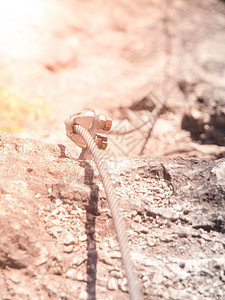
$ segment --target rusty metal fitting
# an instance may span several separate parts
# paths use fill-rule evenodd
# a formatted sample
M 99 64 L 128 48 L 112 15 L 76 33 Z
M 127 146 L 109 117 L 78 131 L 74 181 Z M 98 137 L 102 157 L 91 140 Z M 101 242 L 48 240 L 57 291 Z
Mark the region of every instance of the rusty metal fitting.
M 73 127 L 76 125 L 80 125 L 82 126 L 91 134 L 95 141 L 99 149 L 104 150 L 107 148 L 108 143 L 108 139 L 105 137 L 98 134 L 103 134 L 107 132 L 111 129 L 112 123 L 112 119 L 103 115 L 96 111 L 91 111 L 85 110 L 79 113 L 75 114 L 74 114 L 68 118 L 65 122 L 67 135 L 72 141 L 85 150 L 87 146 L 83 139 L 80 135 L 75 132 Z
M 103 115 L 99 115 L 99 119 L 98 128 L 97 128 L 98 130 L 109 131 L 111 129 L 112 123 L 112 119 Z
M 108 142 L 108 138 L 104 136 L 98 135 L 97 133 L 96 138 L 96 140 L 95 140 L 97 147 L 101 150 L 105 150 L 107 148 Z
M 105 126 L 106 118 L 104 115 L 99 115 L 99 120 L 97 129 L 99 130 L 103 130 Z
M 105 131 L 109 131 L 111 129 L 112 125 L 112 118 L 108 117 L 106 119 L 105 126 L 103 130 Z

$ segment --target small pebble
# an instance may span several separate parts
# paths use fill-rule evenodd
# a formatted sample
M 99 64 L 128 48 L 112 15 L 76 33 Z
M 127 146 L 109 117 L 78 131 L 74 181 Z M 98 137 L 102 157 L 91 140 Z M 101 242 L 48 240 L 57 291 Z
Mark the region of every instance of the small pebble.
M 141 217 L 140 215 L 137 215 L 134 219 L 135 222 L 140 223 L 142 222 Z
M 154 186 L 153 191 L 157 193 L 161 193 L 162 191 L 159 187 L 155 187 Z
M 143 276 L 142 279 L 143 282 L 145 282 L 149 280 L 148 276 Z
M 75 239 L 73 235 L 69 233 L 65 236 L 65 237 L 63 241 L 63 244 L 67 246 L 75 244 Z
M 53 228 L 50 229 L 49 228 L 48 233 L 55 238 L 59 237 L 58 236 L 57 233 L 57 229 L 53 227 Z
M 56 267 L 54 269 L 54 274 L 57 275 L 62 275 L 62 270 L 60 266 Z
M 109 279 L 107 287 L 109 290 L 117 290 L 118 289 L 117 280 L 116 279 L 112 277 L 112 278 Z
M 223 291 L 222 290 L 218 290 L 217 292 L 217 296 L 220 297 L 224 296 L 223 295 Z
M 73 265 L 79 266 L 86 261 L 86 258 L 84 257 L 77 256 L 73 259 L 72 264 Z
M 174 208 L 178 211 L 182 211 L 184 209 L 180 206 L 178 205 Z
M 168 187 L 167 183 L 162 181 L 161 183 L 163 188 L 168 188 Z
M 84 300 L 88 299 L 88 294 L 86 290 L 82 290 L 79 295 L 79 300 Z
M 68 254 L 73 252 L 73 245 L 69 245 L 71 246 L 65 246 L 63 251 L 64 253 L 68 253 Z
M 68 278 L 75 279 L 76 271 L 77 270 L 71 269 L 66 272 L 66 277 Z
M 111 258 L 121 258 L 121 253 L 117 251 L 115 251 L 111 253 Z
M 122 272 L 121 272 L 114 270 L 110 272 L 111 276 L 117 279 L 122 278 L 123 277 Z
M 83 276 L 82 272 L 78 272 L 76 278 L 78 281 L 86 281 L 84 276 Z
M 58 226 L 60 225 L 60 220 L 58 219 L 55 219 L 53 220 L 50 221 L 55 225 Z
M 125 278 L 121 279 L 119 279 L 118 282 L 119 289 L 124 292 L 128 292 L 127 285 L 127 279 Z
M 59 220 L 64 220 L 65 218 L 65 216 L 62 212 L 57 216 Z
M 117 245 L 117 243 L 112 239 L 109 240 L 109 245 L 111 249 L 115 248 Z
M 148 232 L 148 228 L 147 228 L 141 224 L 137 223 L 132 223 L 132 229 L 137 232 L 139 233 L 143 233 L 147 234 Z
M 63 202 L 59 199 L 56 199 L 56 206 L 58 206 L 62 205 Z
M 139 181 L 141 178 L 137 173 L 135 176 L 135 181 Z
M 83 242 L 87 240 L 87 235 L 85 234 L 81 236 L 80 235 L 79 239 L 82 243 Z
M 83 210 L 82 209 L 78 207 L 77 209 L 77 213 L 80 215 L 84 214 L 83 213 Z
M 52 216 L 56 216 L 59 212 L 58 208 L 57 208 L 55 209 L 51 212 L 51 214 Z
M 138 211 L 134 210 L 132 211 L 131 212 L 131 217 L 133 217 L 137 216 L 137 212 Z

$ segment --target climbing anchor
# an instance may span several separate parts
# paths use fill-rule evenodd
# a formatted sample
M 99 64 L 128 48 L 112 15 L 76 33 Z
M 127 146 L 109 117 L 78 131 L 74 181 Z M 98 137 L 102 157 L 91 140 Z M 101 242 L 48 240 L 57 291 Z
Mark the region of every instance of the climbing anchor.
M 111 129 L 112 123 L 112 119 L 96 111 L 91 111 L 85 110 L 79 113 L 71 115 L 65 122 L 66 128 L 66 133 L 69 138 L 80 147 L 83 149 L 80 155 L 79 159 L 83 160 L 87 160 L 91 159 L 91 153 L 82 137 L 74 131 L 74 126 L 79 125 L 83 126 L 92 136 L 97 146 L 101 150 L 106 150 L 108 143 L 108 138 L 101 134 L 107 133 Z

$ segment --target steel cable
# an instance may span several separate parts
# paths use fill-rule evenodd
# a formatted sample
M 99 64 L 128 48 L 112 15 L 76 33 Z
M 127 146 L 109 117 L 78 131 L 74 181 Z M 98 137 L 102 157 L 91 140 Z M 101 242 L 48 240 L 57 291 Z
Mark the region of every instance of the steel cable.
M 94 140 L 90 134 L 85 128 L 80 125 L 76 125 L 73 127 L 75 132 L 81 135 L 91 152 L 99 172 L 102 180 L 106 195 L 111 211 L 115 229 L 120 248 L 121 254 L 126 276 L 128 282 L 128 286 L 131 300 L 138 300 L 142 299 L 142 296 L 137 275 L 134 266 L 131 256 L 130 249 L 129 250 L 128 240 L 124 223 L 120 211 L 118 200 L 114 192 L 114 190 L 109 173 L 108 173 L 104 158 L 94 141 Z
M 149 119 L 144 122 L 140 125 L 127 131 L 115 130 L 113 129 L 111 130 L 106 134 L 110 135 L 114 135 L 121 136 L 129 134 L 139 130 L 146 125 L 149 124 L 149 131 L 152 130 L 153 127 L 156 122 L 163 107 L 165 106 L 166 102 L 171 95 L 176 86 L 176 84 L 174 84 L 167 92 L 163 100 L 164 101 L 160 101 L 158 97 L 156 96 L 151 92 L 150 92 L 144 97 L 148 97 L 148 95 L 152 95 L 158 102 L 158 103 L 153 110 L 150 115 Z

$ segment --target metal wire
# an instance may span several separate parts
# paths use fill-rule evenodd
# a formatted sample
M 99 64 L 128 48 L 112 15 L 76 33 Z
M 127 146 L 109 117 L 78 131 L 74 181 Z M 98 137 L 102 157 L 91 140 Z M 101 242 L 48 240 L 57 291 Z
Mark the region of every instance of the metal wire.
M 150 114 L 150 115 L 149 119 L 142 123 L 141 125 L 124 132 L 125 131 L 115 130 L 111 130 L 106 134 L 110 135 L 114 135 L 121 136 L 129 134 L 141 129 L 143 127 L 147 124 L 149 124 L 150 127 L 149 130 L 152 130 L 153 127 L 156 122 L 163 107 L 164 107 L 167 100 L 171 95 L 173 91 L 176 86 L 176 84 L 174 84 L 167 92 L 163 100 L 164 101 L 160 101 L 158 97 L 156 96 L 151 92 L 150 92 L 144 97 L 148 97 L 151 94 L 158 102 L 158 103 Z
M 108 173 L 104 158 L 99 150 L 96 145 L 93 138 L 85 128 L 79 125 L 76 125 L 73 127 L 75 132 L 81 135 L 91 152 L 95 161 L 97 167 L 101 176 L 106 195 L 111 211 L 116 233 L 120 248 L 121 254 L 126 276 L 128 282 L 128 286 L 131 300 L 138 300 L 142 299 L 142 296 L 137 275 L 135 270 L 134 265 L 132 260 L 127 238 L 125 226 L 121 215 L 118 200 L 114 192 L 114 190 L 109 173 Z

